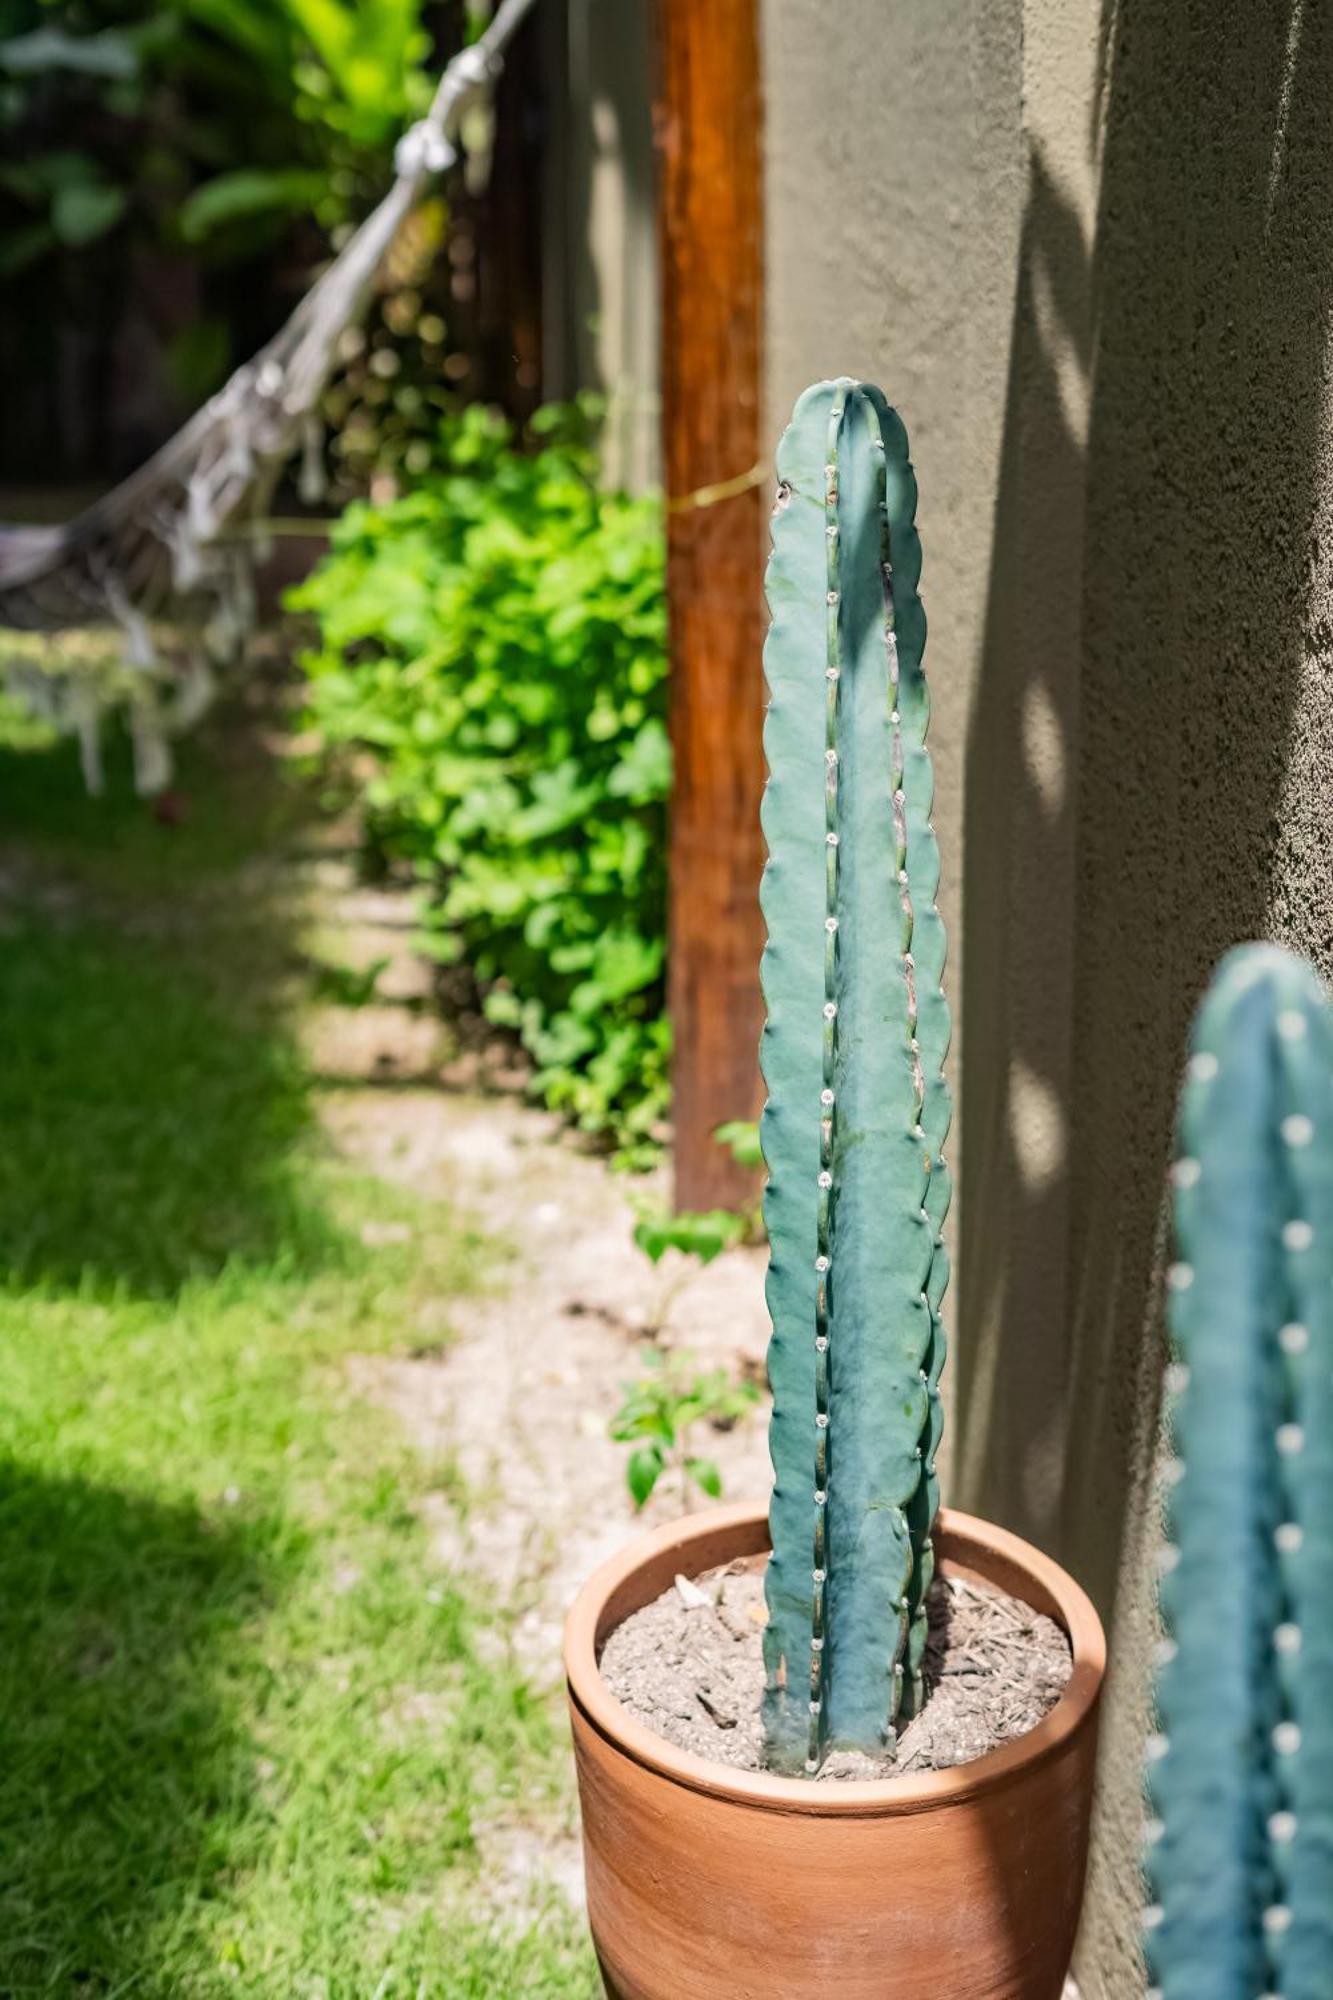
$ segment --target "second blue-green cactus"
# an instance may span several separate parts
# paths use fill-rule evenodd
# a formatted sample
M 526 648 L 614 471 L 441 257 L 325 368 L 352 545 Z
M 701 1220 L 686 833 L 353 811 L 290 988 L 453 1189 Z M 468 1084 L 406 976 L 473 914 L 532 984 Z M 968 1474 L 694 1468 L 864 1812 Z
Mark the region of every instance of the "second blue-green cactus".
M 1149 1830 L 1145 1940 L 1152 1990 L 1164 2000 L 1328 2000 L 1333 1991 L 1333 1454 L 1333 1016 L 1311 968 L 1276 946 L 1244 946 L 1224 961 L 1196 1021 L 1180 1116 L 1180 1153 L 1173 1170 L 1177 1253 L 1168 1275 L 1174 1359 L 1168 1377 L 1171 1437 L 1156 1730 L 1148 1747 Z
M 931 811 L 915 485 L 903 426 L 877 389 L 843 380 L 817 385 L 802 397 L 778 453 L 779 492 L 767 586 L 772 623 L 765 653 L 769 779 L 762 814 L 769 855 L 761 896 L 769 935 L 762 968 L 768 1018 L 761 1051 L 769 1098 L 760 1129 L 769 1178 L 773 1494 L 765 1725 L 769 1763 L 815 1772 L 830 1746 L 881 1754 L 893 1743 L 896 1718 L 920 1705 L 939 1435 L 940 1301 L 948 1272 L 940 1235 L 950 1191 L 941 1155 L 951 1112 L 942 1070 L 950 1023 L 940 985 L 946 944 L 935 902 L 939 868 Z

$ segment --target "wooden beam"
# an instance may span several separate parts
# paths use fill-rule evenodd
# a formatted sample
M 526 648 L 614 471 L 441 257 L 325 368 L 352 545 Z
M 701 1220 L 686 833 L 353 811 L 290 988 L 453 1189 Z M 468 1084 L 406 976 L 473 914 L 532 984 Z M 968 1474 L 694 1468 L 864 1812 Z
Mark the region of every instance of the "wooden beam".
M 675 762 L 670 851 L 671 891 L 669 996 L 674 1028 L 675 1191 L 678 1207 L 697 1209 L 738 1202 L 753 1186 L 712 1138 L 723 1120 L 756 1117 L 760 1099 L 757 1048 L 762 1015 L 757 976 L 762 930 L 756 895 L 761 867 L 763 565 L 767 500 L 753 474 L 759 460 L 763 257 L 761 124 L 757 0 L 658 0 L 660 209 L 663 315 L 662 374 L 672 668 L 672 738 Z

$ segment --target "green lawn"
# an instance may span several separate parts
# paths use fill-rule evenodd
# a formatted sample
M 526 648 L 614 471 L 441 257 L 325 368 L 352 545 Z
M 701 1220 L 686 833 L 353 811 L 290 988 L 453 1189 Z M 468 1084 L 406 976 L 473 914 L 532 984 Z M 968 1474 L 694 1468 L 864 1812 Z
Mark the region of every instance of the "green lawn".
M 407 1450 L 388 1417 L 348 1396 L 342 1357 L 412 1347 L 425 1311 L 487 1269 L 487 1247 L 434 1202 L 393 1191 L 333 1157 L 316 1124 L 317 1093 L 291 1029 L 308 982 L 296 946 L 289 871 L 266 861 L 305 838 L 295 799 L 268 775 L 251 731 L 214 728 L 183 774 L 191 805 L 183 827 L 159 827 L 119 780 L 109 801 L 87 801 L 66 751 L 0 759 L 0 1995 L 317 1995 L 329 2000 L 591 1995 L 594 1978 L 578 1924 L 558 1902 L 518 1922 L 497 1912 L 473 1830 L 477 1820 L 558 1814 L 567 1795 L 558 1719 L 509 1662 L 505 1613 L 432 1562 L 413 1504 L 428 1487 L 463 1505 L 451 1467 Z M 408 1221 L 411 1238 L 367 1249 L 366 1220 Z

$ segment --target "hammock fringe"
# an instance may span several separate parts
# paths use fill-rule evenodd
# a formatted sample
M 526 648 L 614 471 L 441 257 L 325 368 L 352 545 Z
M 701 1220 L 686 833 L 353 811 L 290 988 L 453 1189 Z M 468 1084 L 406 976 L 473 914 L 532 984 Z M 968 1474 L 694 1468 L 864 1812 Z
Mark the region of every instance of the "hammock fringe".
M 283 469 L 300 452 L 300 497 L 314 505 L 325 493 L 320 400 L 336 365 L 339 340 L 363 318 L 393 238 L 435 178 L 456 160 L 456 125 L 467 98 L 491 85 L 502 66 L 504 50 L 535 0 L 505 0 L 478 41 L 455 56 L 441 75 L 428 114 L 402 137 L 395 152 L 395 179 L 383 198 L 318 277 L 279 332 L 138 470 L 70 522 L 52 527 L 0 527 L 0 664 L 8 693 L 38 719 L 77 736 L 85 781 L 94 794 L 102 789 L 101 721 L 104 708 L 127 700 L 137 789 L 151 795 L 171 782 L 170 737 L 202 714 L 216 669 L 238 659 L 255 619 L 255 569 L 266 557 L 265 539 L 258 529 Z M 24 663 L 28 648 L 6 647 L 3 634 L 50 635 L 87 627 L 117 629 L 132 688 L 105 695 L 77 661 L 63 672 Z M 163 650 L 153 632 L 169 615 L 186 644 Z

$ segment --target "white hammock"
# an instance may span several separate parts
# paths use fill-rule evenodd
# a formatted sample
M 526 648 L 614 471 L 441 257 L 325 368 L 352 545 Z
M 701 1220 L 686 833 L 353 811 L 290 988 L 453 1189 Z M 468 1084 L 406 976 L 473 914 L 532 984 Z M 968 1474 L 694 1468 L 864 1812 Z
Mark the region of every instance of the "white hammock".
M 129 701 L 140 790 L 161 790 L 169 775 L 165 733 L 191 720 L 206 699 L 211 667 L 235 657 L 254 620 L 253 566 L 266 553 L 262 536 L 240 530 L 263 519 L 282 469 L 301 446 L 318 441 L 320 404 L 344 332 L 365 314 L 376 277 L 399 228 L 432 181 L 454 161 L 458 114 L 465 98 L 495 80 L 508 42 L 535 0 L 504 0 L 480 39 L 448 63 L 427 114 L 398 144 L 392 187 L 306 294 L 282 329 L 137 471 L 69 523 L 43 527 L 0 527 L 0 626 L 13 633 L 50 634 L 93 625 L 119 630 L 131 687 Z M 11 642 L 9 658 L 0 629 L 0 656 L 9 692 L 43 718 L 80 734 L 88 783 L 101 787 L 97 743 L 100 701 L 83 675 L 47 671 L 32 663 L 22 642 Z M 169 619 L 197 639 L 183 665 L 164 661 L 154 635 L 154 624 Z

